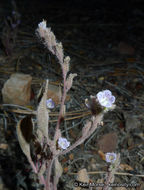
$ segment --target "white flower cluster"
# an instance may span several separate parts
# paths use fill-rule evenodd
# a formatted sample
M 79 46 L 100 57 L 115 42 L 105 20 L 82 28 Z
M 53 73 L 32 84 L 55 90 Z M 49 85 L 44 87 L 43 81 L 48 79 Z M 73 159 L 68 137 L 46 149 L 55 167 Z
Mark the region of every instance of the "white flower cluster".
M 97 96 L 98 101 L 102 106 L 107 108 L 111 108 L 113 103 L 115 102 L 115 98 L 112 94 L 110 90 L 105 90 L 103 91 L 99 91 L 101 92 L 97 93 L 96 98 Z
M 117 157 L 116 153 L 112 153 L 114 152 L 110 153 L 106 153 L 105 157 L 106 155 L 106 162 L 114 163 Z
M 63 149 L 67 149 L 70 145 L 70 142 L 66 140 L 68 139 L 60 137 L 58 141 L 58 143 L 59 147 Z

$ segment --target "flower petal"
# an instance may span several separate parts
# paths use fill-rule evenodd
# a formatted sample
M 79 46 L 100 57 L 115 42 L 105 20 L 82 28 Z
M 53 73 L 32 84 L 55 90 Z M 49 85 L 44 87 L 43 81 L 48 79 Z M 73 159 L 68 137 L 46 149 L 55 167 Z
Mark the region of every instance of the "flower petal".
M 104 90 L 103 92 L 105 97 L 106 96 L 107 98 L 111 97 L 112 94 L 110 90 Z
M 52 99 L 51 98 L 46 101 L 47 108 L 52 109 L 56 106 L 55 105 Z
M 67 149 L 70 145 L 70 142 L 66 140 L 68 139 L 60 137 L 58 141 L 58 143 L 59 147 L 63 149 Z
M 96 95 L 99 101 L 101 101 L 102 98 L 103 100 L 103 92 L 98 92 L 100 93 L 96 93 L 98 94 Z
M 106 153 L 106 162 L 109 162 L 114 163 L 114 161 L 115 161 L 117 156 L 116 153 L 112 153 L 114 152 L 110 153 Z
M 110 102 L 113 103 L 115 102 L 115 97 L 113 96 L 110 97 Z
M 98 101 L 101 106 L 109 108 L 113 106 L 111 105 L 115 102 L 115 98 L 116 97 L 112 96 L 112 94 L 110 90 L 103 90 L 105 91 L 100 91 L 99 94 L 98 92 L 96 96 Z

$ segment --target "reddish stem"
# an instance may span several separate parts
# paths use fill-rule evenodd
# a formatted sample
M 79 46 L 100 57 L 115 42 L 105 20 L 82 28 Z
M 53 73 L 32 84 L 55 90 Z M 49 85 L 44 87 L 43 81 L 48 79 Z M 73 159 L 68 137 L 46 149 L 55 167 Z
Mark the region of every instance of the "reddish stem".
M 45 184 L 46 190 L 51 190 L 51 184 L 50 180 L 52 168 L 52 166 L 54 159 L 53 160 L 49 160 L 49 161 L 46 173 L 46 183 Z
M 30 163 L 33 170 L 37 175 L 38 173 L 38 171 L 36 167 L 31 158 L 28 158 L 29 163 Z M 45 180 L 43 176 L 39 176 L 40 183 L 45 185 Z

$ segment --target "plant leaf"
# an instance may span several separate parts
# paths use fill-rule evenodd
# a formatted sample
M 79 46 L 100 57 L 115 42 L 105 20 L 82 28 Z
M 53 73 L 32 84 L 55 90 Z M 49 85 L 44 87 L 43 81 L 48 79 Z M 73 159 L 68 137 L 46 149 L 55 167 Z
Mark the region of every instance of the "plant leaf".
M 45 136 L 47 139 L 48 135 L 48 126 L 49 116 L 48 111 L 46 105 L 47 96 L 48 88 L 48 81 L 47 79 L 46 84 L 45 91 L 41 100 L 38 107 L 37 112 L 37 117 L 38 129 L 42 132 L 43 136 Z M 42 140 L 40 136 L 39 138 L 40 142 Z
M 77 75 L 76 73 L 72 73 L 74 74 L 70 73 L 66 81 L 66 91 L 68 92 L 72 86 L 73 81 L 74 77 L 78 76 Z
M 30 142 L 32 138 L 33 128 L 33 124 L 31 119 L 31 115 L 29 115 L 27 116 L 21 120 L 21 124 L 20 125 L 22 134 L 25 139 L 27 143 L 31 143 Z
M 23 152 L 27 157 L 27 158 L 31 158 L 30 153 L 30 146 L 29 141 L 28 143 L 23 135 L 21 128 L 21 123 L 23 119 L 19 121 L 16 128 L 18 139 L 20 146 Z

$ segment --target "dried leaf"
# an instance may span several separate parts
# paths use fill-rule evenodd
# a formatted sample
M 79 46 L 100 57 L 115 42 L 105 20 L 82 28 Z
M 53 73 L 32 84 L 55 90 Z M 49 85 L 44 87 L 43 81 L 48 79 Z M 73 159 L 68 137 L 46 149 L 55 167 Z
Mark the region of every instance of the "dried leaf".
M 134 170 L 132 167 L 127 164 L 120 164 L 119 168 L 122 170 L 130 171 Z
M 89 177 L 86 169 L 84 168 L 85 169 L 81 169 L 78 173 L 77 180 L 78 180 L 82 182 L 87 182 L 88 184 L 89 180 Z
M 104 159 L 105 161 L 105 154 L 100 150 L 99 149 L 98 153 L 103 161 Z
M 41 100 L 38 107 L 37 112 L 37 118 L 38 128 L 41 132 L 42 130 L 43 137 L 44 135 L 47 139 L 48 135 L 48 126 L 49 116 L 48 111 L 46 105 L 47 96 L 48 86 L 48 81 L 47 79 L 46 84 L 45 91 Z M 41 137 L 39 137 L 39 140 L 41 140 Z
M 29 115 L 27 116 L 21 120 L 21 124 L 20 125 L 22 134 L 25 139 L 27 143 L 31 143 L 30 142 L 32 138 L 33 128 L 33 124 L 31 119 L 31 115 Z
M 25 139 L 25 138 L 22 133 L 21 128 L 21 121 L 22 121 L 21 119 L 18 123 L 16 128 L 17 132 L 18 140 L 20 145 L 23 152 L 27 157 L 28 158 L 32 157 L 30 155 L 30 145 Z
M 114 152 L 116 148 L 117 144 L 117 134 L 115 132 L 111 132 L 113 133 L 110 133 L 103 135 L 101 139 L 99 140 L 98 141 L 99 149 L 103 152 L 105 153 L 110 152 Z

